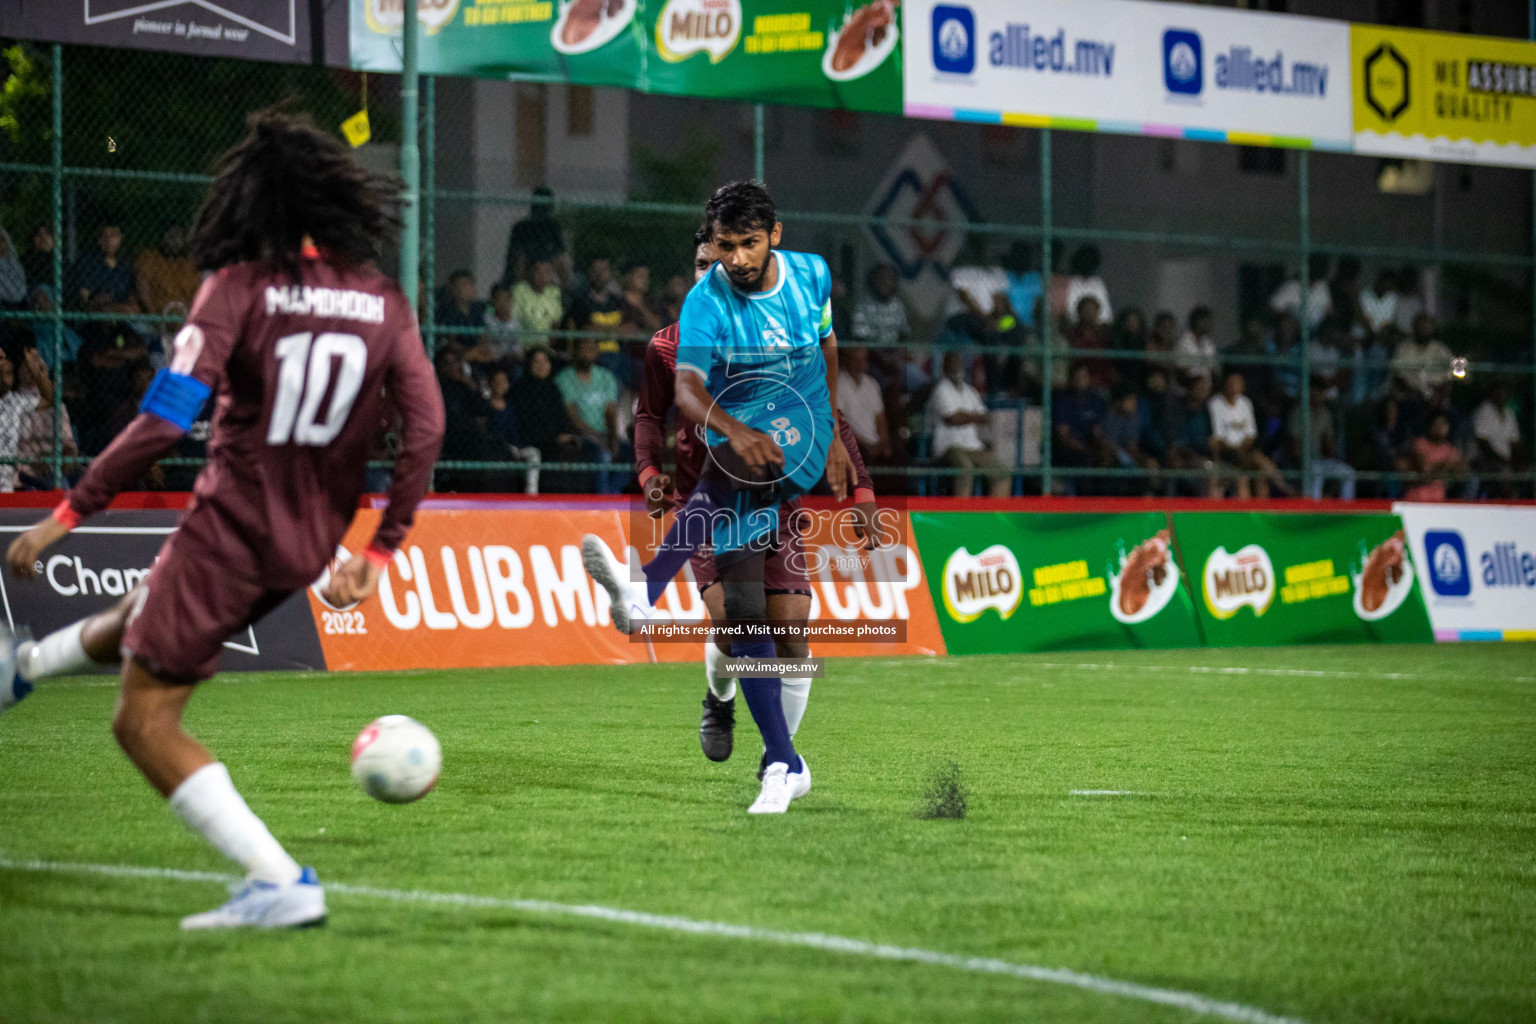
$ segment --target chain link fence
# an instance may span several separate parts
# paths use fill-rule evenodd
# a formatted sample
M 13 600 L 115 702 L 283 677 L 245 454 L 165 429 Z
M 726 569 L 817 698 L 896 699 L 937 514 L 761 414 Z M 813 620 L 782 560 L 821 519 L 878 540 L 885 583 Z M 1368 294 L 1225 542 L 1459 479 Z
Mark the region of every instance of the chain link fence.
M 1393 168 L 1364 158 L 774 108 L 632 95 L 615 130 L 613 96 L 580 87 L 423 79 L 421 326 L 444 388 L 450 423 L 436 488 L 457 491 L 615 492 L 631 488 L 633 404 L 650 333 L 675 320 L 694 273 L 692 239 L 709 191 L 762 165 L 782 209 L 786 247 L 823 254 L 835 274 L 834 324 L 851 370 L 843 397 L 880 491 L 895 494 L 1259 495 L 1515 497 L 1532 495 L 1531 175 L 1502 169 L 1435 167 L 1432 193 L 1377 201 Z M 199 284 L 184 244 L 213 159 L 241 135 L 246 112 L 286 100 L 333 127 L 366 106 L 373 135 L 358 157 L 381 171 L 393 168 L 399 133 L 396 80 L 333 70 L 19 43 L 4 45 L 7 80 L 0 99 L 0 325 L 0 488 L 51 488 L 69 482 L 133 415 Z M 189 489 L 204 455 L 205 422 L 140 484 L 147 489 Z M 1238 370 L 1248 402 L 1216 398 Z M 373 487 L 388 479 L 387 442 Z

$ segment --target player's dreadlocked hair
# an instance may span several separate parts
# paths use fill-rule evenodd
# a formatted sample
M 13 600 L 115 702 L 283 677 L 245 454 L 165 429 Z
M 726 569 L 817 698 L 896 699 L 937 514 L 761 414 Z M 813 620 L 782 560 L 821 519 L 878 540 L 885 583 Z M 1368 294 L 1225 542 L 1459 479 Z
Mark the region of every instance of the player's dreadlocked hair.
M 746 233 L 756 230 L 771 231 L 777 220 L 776 207 L 774 201 L 764 185 L 755 181 L 735 181 L 720 187 L 705 204 L 705 224 L 710 230 L 712 238 L 716 229 L 722 228 L 733 233 Z
M 268 261 L 296 272 L 304 237 L 308 235 L 331 261 L 357 265 L 377 258 L 381 245 L 400 224 L 395 211 L 400 191 L 399 184 L 361 168 L 340 141 L 317 127 L 308 115 L 291 113 L 278 106 L 248 116 L 249 134 L 221 157 L 210 191 L 197 215 L 192 238 L 192 252 L 199 269 L 212 270 L 240 261 Z

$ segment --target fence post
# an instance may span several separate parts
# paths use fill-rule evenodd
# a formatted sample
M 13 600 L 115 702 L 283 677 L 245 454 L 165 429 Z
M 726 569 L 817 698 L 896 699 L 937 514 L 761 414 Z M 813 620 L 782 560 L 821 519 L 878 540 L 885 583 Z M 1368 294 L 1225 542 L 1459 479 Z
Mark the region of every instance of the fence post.
M 54 401 L 53 420 L 52 471 L 55 487 L 65 489 L 62 448 L 63 410 L 62 354 L 63 342 L 63 194 L 62 187 L 63 87 L 62 46 L 55 43 L 52 47 L 51 180 L 52 229 L 54 238 L 52 257 L 53 298 L 52 309 L 53 330 L 52 375 Z
M 1052 418 L 1053 340 L 1050 301 L 1051 280 L 1054 268 L 1052 258 L 1053 232 L 1052 133 L 1050 128 L 1040 129 L 1041 219 L 1041 265 L 1043 305 L 1043 315 L 1038 318 L 1037 331 L 1043 346 L 1042 361 L 1041 440 L 1042 496 L 1050 496 L 1052 488 Z
M 757 102 L 754 106 L 754 180 L 763 182 L 765 173 L 765 159 L 764 155 L 765 145 L 764 137 L 765 129 L 765 113 L 763 104 Z
M 1300 323 L 1300 378 L 1299 383 L 1302 467 L 1301 492 L 1305 495 L 1311 479 L 1312 448 L 1310 382 L 1310 292 L 1311 288 L 1310 273 L 1311 234 L 1310 211 L 1310 152 L 1302 148 L 1299 152 L 1298 169 L 1299 186 L 1298 191 L 1301 252 L 1299 317 Z
M 426 144 L 422 157 L 422 172 L 423 178 L 421 244 L 422 274 L 429 292 L 423 328 L 426 350 L 430 358 L 435 356 L 435 302 L 432 295 L 435 290 L 435 207 L 436 203 L 435 150 L 435 75 L 423 76 L 423 128 Z
M 418 94 L 419 86 L 418 63 L 419 27 L 417 0 L 403 0 L 401 103 L 401 136 L 400 167 L 404 188 L 402 195 L 399 282 L 414 311 L 418 307 L 419 278 L 420 172 L 420 152 L 418 140 Z

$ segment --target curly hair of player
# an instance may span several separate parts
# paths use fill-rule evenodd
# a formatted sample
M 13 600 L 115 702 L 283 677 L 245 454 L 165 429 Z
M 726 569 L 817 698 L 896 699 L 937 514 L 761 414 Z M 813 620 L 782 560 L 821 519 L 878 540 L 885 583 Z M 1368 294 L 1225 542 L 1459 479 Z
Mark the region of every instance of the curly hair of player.
M 399 227 L 400 182 L 361 168 L 340 140 L 319 128 L 307 114 L 293 113 L 278 105 L 249 115 L 247 135 L 224 155 L 193 227 L 192 254 L 199 269 L 210 271 L 238 262 L 258 260 L 297 270 L 305 238 L 311 239 L 330 262 L 359 265 L 377 259 L 383 246 Z

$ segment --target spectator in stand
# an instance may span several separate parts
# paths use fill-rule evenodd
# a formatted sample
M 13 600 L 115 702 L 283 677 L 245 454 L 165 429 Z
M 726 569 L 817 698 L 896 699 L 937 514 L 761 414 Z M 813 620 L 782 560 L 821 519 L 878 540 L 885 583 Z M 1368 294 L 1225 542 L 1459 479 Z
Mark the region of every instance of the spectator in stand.
M 1225 356 L 1229 364 L 1235 364 L 1245 376 L 1251 394 L 1263 395 L 1269 392 L 1273 377 L 1269 364 L 1251 363 L 1232 358 L 1238 356 L 1242 360 L 1265 357 L 1273 355 L 1274 343 L 1264 312 L 1253 310 L 1244 318 L 1242 330 L 1237 342 L 1226 351 Z
M 26 273 L 9 233 L 0 226 L 0 306 L 12 308 L 21 308 L 28 296 Z
M 1409 489 L 1405 497 L 1410 501 L 1444 501 L 1447 497 L 1447 478 L 1466 478 L 1470 470 L 1461 452 L 1450 440 L 1450 421 L 1446 413 L 1436 412 L 1430 419 L 1427 434 L 1416 438 L 1412 444 L 1411 452 L 1414 469 L 1423 477 L 1427 478 Z
M 523 362 L 523 351 L 519 338 L 519 322 L 513 310 L 512 288 L 499 282 L 491 289 L 491 301 L 484 310 L 482 319 L 484 330 L 477 344 L 465 353 L 465 360 L 475 367 L 493 368 L 509 362 L 519 364 Z
M 1099 274 L 1101 263 L 1101 253 L 1096 245 L 1084 245 L 1073 254 L 1070 265 L 1070 276 L 1067 286 L 1066 304 L 1069 315 L 1077 313 L 1082 298 L 1091 296 L 1097 300 L 1101 324 L 1107 327 L 1114 319 L 1107 286 Z
M 1194 379 L 1204 378 L 1208 386 L 1212 383 L 1219 366 L 1214 335 L 1215 321 L 1213 312 L 1206 305 L 1193 308 L 1189 316 L 1189 328 L 1179 340 L 1174 351 L 1173 364 L 1183 376 L 1186 389 Z
M 1122 309 L 1110 334 L 1110 347 L 1115 350 L 1145 352 L 1148 347 L 1150 338 L 1145 317 L 1142 311 L 1135 306 Z M 1115 364 L 1116 379 L 1122 381 L 1132 381 L 1144 379 L 1146 366 L 1142 359 L 1116 359 Z
M 35 348 L 27 348 L 15 373 L 16 382 L 15 393 L 31 405 L 19 420 L 15 451 L 18 459 L 36 459 L 51 458 L 54 448 L 54 387 L 48 368 Z M 55 481 L 51 465 L 39 462 L 18 465 L 15 470 L 19 488 L 34 490 L 52 490 L 63 484 Z M 60 451 L 65 458 L 79 455 L 67 408 L 61 408 Z
M 1162 310 L 1154 318 L 1152 330 L 1146 342 L 1147 364 L 1149 372 L 1152 367 L 1170 368 L 1174 365 L 1173 358 L 1180 337 L 1178 318 L 1170 311 Z
M 1521 440 L 1520 428 L 1515 410 L 1509 401 L 1506 387 L 1501 381 L 1495 381 L 1489 388 L 1483 400 L 1473 414 L 1473 433 L 1480 451 L 1475 467 L 1482 471 L 1493 473 L 1521 472 L 1528 468 Z M 1496 484 L 1493 489 L 1499 497 L 1514 498 L 1514 488 L 1507 481 Z
M 1425 401 L 1430 400 L 1436 389 L 1449 382 L 1452 353 L 1446 345 L 1435 337 L 1436 325 L 1433 316 L 1421 312 L 1413 320 L 1413 334 L 1399 342 L 1391 360 L 1391 368 L 1395 383 L 1407 393 Z
M 1102 392 L 1093 386 L 1090 367 L 1082 360 L 1071 365 L 1068 387 L 1055 393 L 1052 398 L 1052 461 L 1054 465 L 1071 469 L 1101 468 L 1111 464 L 1111 454 L 1103 433 L 1103 424 L 1107 410 L 1106 401 Z M 1091 480 L 1080 478 L 1067 478 L 1066 486 L 1068 494 L 1090 494 L 1099 490 Z M 1090 297 L 1084 299 L 1084 304 L 1090 306 L 1097 301 Z
M 1300 404 L 1292 407 L 1288 423 L 1288 432 L 1294 465 L 1306 466 L 1304 444 L 1311 448 L 1311 472 L 1303 483 L 1307 496 L 1315 500 L 1322 499 L 1326 479 L 1337 479 L 1340 483 L 1339 497 L 1343 500 L 1354 500 L 1356 493 L 1356 471 L 1340 455 L 1338 448 L 1338 429 L 1323 387 L 1315 378 L 1312 383 L 1310 405 L 1311 428 L 1309 435 L 1303 435 Z
M 1106 393 L 1117 378 L 1113 362 L 1106 358 L 1089 356 L 1084 353 L 1109 348 L 1109 334 L 1102 318 L 1098 299 L 1090 294 L 1083 294 L 1075 308 L 1076 318 L 1069 332 L 1068 337 L 1074 358 L 1088 370 L 1093 388 Z
M 963 358 L 958 351 L 951 350 L 944 353 L 942 364 L 943 377 L 934 387 L 929 403 L 933 424 L 933 449 L 939 462 L 962 471 L 955 477 L 954 493 L 955 497 L 971 497 L 974 471 L 979 469 L 986 473 L 990 481 L 989 493 L 994 497 L 1006 497 L 1011 489 L 1011 476 L 1001 465 L 995 454 L 982 442 L 977 427 L 989 423 L 989 415 L 978 390 L 965 380 Z
M 1039 251 L 1037 247 L 1019 239 L 1012 244 L 1002 260 L 1002 264 L 1007 274 L 1009 284 L 1008 295 L 1011 307 L 1021 327 L 1028 333 L 1037 333 L 1044 304 L 1044 282 L 1039 267 Z
M 568 418 L 591 447 L 598 461 L 606 465 L 614 461 L 620 447 L 618 433 L 618 386 L 616 378 L 609 370 L 596 364 L 599 353 L 599 341 L 594 338 L 579 338 L 574 344 L 572 364 L 558 374 L 555 381 L 564 402 Z M 619 489 L 609 469 L 599 471 L 597 485 L 599 493 L 617 493 Z
M 1173 434 L 1168 451 L 1167 464 L 1185 474 L 1202 470 L 1206 475 L 1204 490 L 1205 496 L 1215 498 L 1222 495 L 1213 459 L 1214 441 L 1208 402 L 1210 395 L 1210 381 L 1208 377 L 1200 376 L 1191 379 L 1180 413 L 1177 432 Z M 1183 491 L 1191 490 L 1188 479 L 1180 479 L 1178 488 Z
M 1349 376 L 1348 398 L 1351 403 L 1358 404 L 1374 401 L 1382 395 L 1386 388 L 1391 344 L 1395 343 L 1396 327 L 1388 323 L 1379 331 L 1369 332 L 1362 338 L 1346 337 L 1343 355 L 1343 364 Z
M 183 310 L 191 308 L 203 278 L 189 255 L 188 231 L 183 227 L 174 225 L 164 233 L 159 247 L 144 250 L 134 264 L 139 305 L 144 313 L 159 316 L 165 315 L 168 307 L 179 304 Z
M 29 285 L 45 284 L 51 287 L 54 283 L 53 259 L 55 242 L 51 227 L 46 224 L 38 224 L 34 231 L 30 250 L 20 257 Z
M 1256 447 L 1257 428 L 1252 401 L 1244 394 L 1245 382 L 1242 374 L 1235 371 L 1227 374 L 1222 393 L 1211 397 L 1208 403 L 1211 427 L 1212 449 L 1218 462 L 1242 471 L 1236 477 L 1236 497 L 1245 499 L 1252 496 L 1250 474 L 1257 487 L 1257 497 L 1269 498 L 1271 484 L 1286 495 L 1294 494 L 1272 461 Z
M 1168 370 L 1155 366 L 1148 369 L 1146 377 L 1145 392 L 1139 405 L 1148 425 L 1142 439 L 1146 449 L 1165 465 L 1169 464 L 1168 451 L 1178 440 L 1185 416 L 1183 403 L 1170 387 Z
M 0 459 L 11 459 L 16 457 L 18 440 L 22 422 L 36 406 L 36 400 L 30 400 L 15 390 L 16 380 L 15 366 L 0 346 Z M 16 488 L 16 466 L 11 463 L 0 463 L 0 493 L 12 493 Z
M 509 284 L 532 281 L 534 267 L 540 262 L 549 262 L 558 279 L 568 278 L 570 271 L 563 232 L 553 215 L 554 200 L 553 193 L 548 187 L 540 186 L 534 190 L 528 216 L 514 224 L 510 232 L 502 281 Z
M 88 455 L 100 452 L 114 437 L 103 414 L 130 392 L 136 368 L 149 365 L 149 351 L 144 339 L 121 320 L 98 320 L 83 324 L 80 332 L 83 343 L 77 359 L 83 398 L 85 402 L 85 415 L 78 417 L 81 446 Z M 121 312 L 121 306 L 108 291 L 93 295 L 87 309 L 92 312 L 103 313 Z
M 851 319 L 852 312 L 848 282 L 841 276 L 833 275 L 830 286 L 829 302 L 831 309 L 834 332 L 839 337 L 852 337 Z
M 1307 348 L 1310 376 L 1314 384 L 1320 384 L 1326 400 L 1331 402 L 1339 398 L 1341 347 L 1348 335 L 1347 324 L 1339 318 L 1331 317 L 1325 321 L 1320 330 L 1308 343 Z
M 438 327 L 457 331 L 478 331 L 484 328 L 485 303 L 476 298 L 477 289 L 473 273 L 465 268 L 452 272 L 441 300 L 436 307 L 435 320 Z M 473 344 L 472 335 L 460 333 L 450 335 L 457 345 L 466 346 Z
M 529 463 L 524 480 L 526 493 L 538 494 L 540 468 L 542 458 L 538 448 L 533 446 L 524 446 L 519 438 L 516 412 L 510 401 L 511 385 L 508 370 L 499 367 L 492 372 L 489 383 L 489 396 L 487 400 L 489 430 L 493 438 L 507 449 L 510 455 L 519 460 Z
M 891 454 L 882 388 L 877 380 L 868 373 L 869 353 L 864 347 L 847 347 L 839 351 L 840 371 L 838 389 L 838 408 L 853 429 L 864 462 L 870 463 L 887 458 Z
M 540 452 L 542 462 L 572 462 L 588 460 L 576 427 L 570 420 L 562 394 L 552 378 L 553 362 L 550 350 L 542 345 L 528 348 L 526 363 L 527 372 L 516 381 L 509 396 L 516 424 L 516 436 L 521 444 L 534 447 Z M 543 480 L 548 490 L 573 490 L 571 475 L 564 473 L 544 473 Z
M 953 290 L 945 314 L 950 330 L 980 344 L 994 343 L 1000 333 L 1008 330 L 1016 324 L 1017 319 L 1008 297 L 1009 285 L 1007 274 L 1000 266 L 990 265 L 986 257 L 984 243 L 979 236 L 972 236 L 960 261 L 951 271 L 950 282 Z
M 83 345 L 83 338 L 66 324 L 57 324 L 51 319 L 38 318 L 30 321 L 33 344 L 42 358 L 45 366 L 52 367 L 54 360 L 54 348 L 56 339 L 62 341 L 59 359 L 61 363 L 68 364 L 75 362 Z M 46 314 L 54 311 L 52 288 L 41 284 L 33 288 L 31 295 L 31 308 L 35 313 Z
M 682 306 L 692 285 L 692 280 L 681 274 L 675 274 L 668 278 L 662 295 L 653 305 L 654 311 L 661 322 L 665 325 L 679 322 Z
M 653 309 L 649 298 L 650 284 L 650 269 L 646 264 L 634 263 L 624 273 L 621 284 L 622 290 L 622 302 L 625 322 L 636 331 L 651 335 L 665 325 Z
M 1300 393 L 1300 369 L 1299 364 L 1301 328 L 1297 318 L 1289 314 L 1283 314 L 1277 317 L 1271 353 L 1286 361 L 1272 366 L 1273 388 L 1288 401 L 1298 400 Z
M 1398 297 L 1394 314 L 1396 328 L 1404 335 L 1411 335 L 1418 316 L 1422 313 L 1432 313 L 1424 301 L 1422 275 L 1417 268 L 1410 265 L 1402 268 L 1395 276 Z
M 1373 285 L 1360 293 L 1361 318 L 1365 327 L 1372 335 L 1379 336 L 1387 327 L 1395 325 L 1397 307 L 1399 300 L 1395 274 L 1390 269 L 1380 269 L 1377 274 Z
M 907 308 L 899 293 L 899 281 L 895 268 L 883 262 L 872 267 L 867 276 L 867 294 L 855 307 L 852 319 L 852 338 L 864 344 L 888 350 L 895 350 L 905 344 L 910 334 Z
M 1346 334 L 1353 333 L 1356 328 L 1365 325 L 1362 304 L 1361 264 L 1358 258 L 1344 255 L 1339 261 L 1334 274 L 1329 283 L 1330 293 L 1330 316 L 1341 323 Z
M 1313 253 L 1308 257 L 1309 285 L 1306 303 L 1306 316 L 1313 334 L 1332 310 L 1332 291 L 1329 279 L 1329 257 L 1322 253 Z M 1303 303 L 1300 278 L 1296 277 L 1284 284 L 1270 297 L 1270 309 L 1277 314 L 1289 314 L 1301 320 Z
M 513 286 L 512 312 L 524 332 L 524 343 L 529 348 L 549 345 L 549 332 L 560 323 L 564 315 L 564 306 L 554 264 L 546 259 L 533 263 L 530 281 L 518 280 Z
M 78 257 L 71 267 L 68 277 L 69 287 L 81 306 L 92 307 L 102 311 L 126 313 L 138 312 L 136 300 L 137 289 L 133 271 L 119 256 L 122 243 L 122 232 L 116 224 L 109 222 L 100 227 L 97 236 L 97 248 Z
M 1135 479 L 1122 479 L 1121 486 L 1115 489 L 1124 494 L 1131 494 L 1140 489 L 1149 496 L 1157 492 L 1159 463 L 1151 452 L 1157 444 L 1151 437 L 1150 411 L 1132 387 L 1122 383 L 1114 391 L 1102 426 L 1102 436 L 1114 464 L 1123 469 L 1139 468 L 1147 472 L 1147 476 L 1139 482 Z
M 630 373 L 628 362 L 622 355 L 618 334 L 633 329 L 621 287 L 613 273 L 612 262 L 608 257 L 596 256 L 589 262 L 584 284 L 575 290 L 567 306 L 565 326 L 568 330 L 596 336 L 597 362 L 621 384 L 628 385 Z M 574 355 L 574 339 L 556 346 Z
M 434 360 L 445 409 L 445 432 L 441 458 L 447 461 L 484 459 L 488 457 L 488 409 L 479 387 L 466 371 L 463 347 L 453 341 L 444 339 L 439 341 Z

